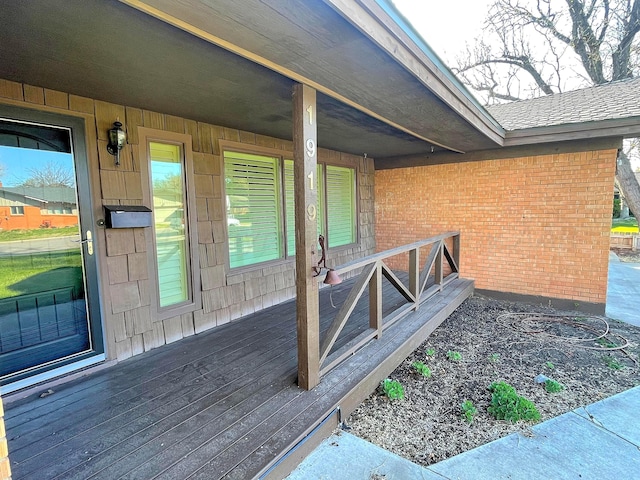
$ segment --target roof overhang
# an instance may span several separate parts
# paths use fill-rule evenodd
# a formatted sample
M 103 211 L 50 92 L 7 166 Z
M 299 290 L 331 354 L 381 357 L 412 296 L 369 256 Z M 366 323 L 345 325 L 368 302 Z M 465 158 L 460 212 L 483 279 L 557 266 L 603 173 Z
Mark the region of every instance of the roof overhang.
M 559 125 L 523 129 L 506 132 L 504 143 L 505 147 L 520 145 L 525 145 L 586 139 L 613 137 L 632 138 L 640 136 L 640 117 L 629 117 L 625 118 Z
M 267 2 L 256 0 L 191 0 L 179 3 L 172 0 L 74 1 L 31 0 L 27 2 L 8 2 L 0 12 L 3 28 L 0 32 L 0 78 L 75 94 L 122 105 L 131 106 L 286 139 L 291 139 L 291 94 L 293 83 L 300 82 L 318 89 L 318 135 L 320 146 L 375 157 L 421 154 L 439 150 L 464 151 L 500 146 L 504 131 L 449 78 L 439 60 L 396 23 L 386 2 L 369 0 L 274 0 Z
M 504 143 L 501 147 L 494 149 L 483 149 L 467 152 L 463 154 L 442 151 L 425 154 L 396 156 L 376 159 L 375 163 L 376 169 L 385 169 L 497 159 L 512 158 L 527 156 L 622 148 L 622 140 L 626 138 L 640 138 L 640 117 L 628 117 L 615 119 L 539 127 L 515 130 L 506 132 Z
M 469 152 L 462 154 L 451 152 L 436 152 L 428 154 L 414 155 L 375 159 L 375 166 L 376 170 L 447 164 L 528 157 L 602 150 L 621 149 L 623 137 L 617 135 L 609 137 L 598 137 L 586 138 L 582 136 L 572 140 L 566 138 L 555 141 L 547 141 L 543 143 L 517 144 L 510 146 Z

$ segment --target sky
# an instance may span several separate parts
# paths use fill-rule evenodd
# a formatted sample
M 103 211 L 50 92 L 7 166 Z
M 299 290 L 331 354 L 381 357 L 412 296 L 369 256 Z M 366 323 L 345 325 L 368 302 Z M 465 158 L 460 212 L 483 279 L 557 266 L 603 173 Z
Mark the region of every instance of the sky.
M 392 0 L 401 13 L 408 19 L 436 53 L 447 63 L 459 52 L 464 50 L 465 42 L 470 42 L 480 34 L 491 0 Z
M 71 154 L 40 150 L 4 146 L 0 146 L 0 181 L 4 187 L 8 187 L 15 186 L 30 177 L 30 171 L 40 169 L 49 162 L 62 167 L 70 172 L 73 172 L 73 163 Z

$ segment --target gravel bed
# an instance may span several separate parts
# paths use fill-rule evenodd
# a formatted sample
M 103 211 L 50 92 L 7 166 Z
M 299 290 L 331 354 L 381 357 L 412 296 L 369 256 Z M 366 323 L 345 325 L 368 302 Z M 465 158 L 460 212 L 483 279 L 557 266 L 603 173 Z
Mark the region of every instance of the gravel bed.
M 534 402 L 544 421 L 580 406 L 592 403 L 640 384 L 638 357 L 640 353 L 640 328 L 612 320 L 573 312 L 561 312 L 546 307 L 499 301 L 475 295 L 466 301 L 418 348 L 388 378 L 401 382 L 404 388 L 404 400 L 389 400 L 380 387 L 354 411 L 347 421 L 351 433 L 421 465 L 429 465 L 517 431 L 527 435 L 532 423 L 522 421 L 514 423 L 494 419 L 487 411 L 491 400 L 490 383 L 503 380 L 515 387 L 518 393 Z M 566 388 L 558 393 L 549 393 L 534 379 L 541 374 L 560 382 Z M 470 424 L 463 419 L 461 404 L 469 399 L 478 411 Z M 430 378 L 420 374 L 411 366 L 415 361 L 423 362 L 431 371 Z M 447 352 L 459 352 L 461 359 L 452 360 L 456 355 Z

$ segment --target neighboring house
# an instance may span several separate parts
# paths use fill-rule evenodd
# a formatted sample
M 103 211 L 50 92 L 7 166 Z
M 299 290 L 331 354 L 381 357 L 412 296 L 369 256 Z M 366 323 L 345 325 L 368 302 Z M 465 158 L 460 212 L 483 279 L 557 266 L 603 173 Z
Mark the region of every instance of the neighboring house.
M 43 228 L 57 228 L 77 225 L 78 223 L 75 189 L 68 187 L 6 187 L 0 186 L 0 230 L 25 230 Z
M 302 387 L 312 389 L 319 378 L 318 335 L 313 306 L 317 293 L 310 266 L 317 257 L 317 233 L 325 235 L 332 267 L 448 231 L 460 231 L 459 276 L 474 279 L 476 289 L 491 294 L 605 312 L 609 235 L 616 156 L 624 137 L 640 135 L 640 81 L 632 80 L 485 110 L 386 0 L 242 1 L 89 0 L 81 2 L 35 0 L 4 4 L 0 13 L 0 130 L 22 131 L 25 138 L 50 136 L 74 155 L 78 180 L 78 211 L 83 237 L 90 348 L 3 377 L 4 392 L 107 361 L 119 361 L 208 330 L 298 296 L 298 342 L 299 374 Z M 158 212 L 150 228 L 143 213 L 132 218 L 140 228 L 104 228 L 105 206 L 146 206 Z M 117 163 L 107 149 L 109 131 L 118 120 L 128 136 Z M 164 186 L 154 193 L 155 174 L 179 177 L 170 196 Z M 46 209 L 48 198 L 35 196 L 33 208 Z M 307 202 L 295 215 L 294 201 Z M 165 251 L 172 261 L 161 262 Z

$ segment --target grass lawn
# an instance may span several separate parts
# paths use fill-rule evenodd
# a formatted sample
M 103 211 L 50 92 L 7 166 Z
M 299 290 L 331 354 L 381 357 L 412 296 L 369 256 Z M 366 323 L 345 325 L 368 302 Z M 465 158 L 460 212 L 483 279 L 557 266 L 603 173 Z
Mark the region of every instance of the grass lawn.
M 639 233 L 638 220 L 633 217 L 629 217 L 624 219 L 613 219 L 612 224 L 611 233 Z
M 0 299 L 21 295 L 25 295 L 74 285 L 78 293 L 82 290 L 82 278 L 81 257 L 79 249 L 61 251 L 36 255 L 18 255 L 7 257 L 0 257 Z
M 79 227 L 63 227 L 61 228 L 45 228 L 25 230 L 12 230 L 0 231 L 0 242 L 15 241 L 30 239 L 45 238 L 70 236 L 79 234 Z

